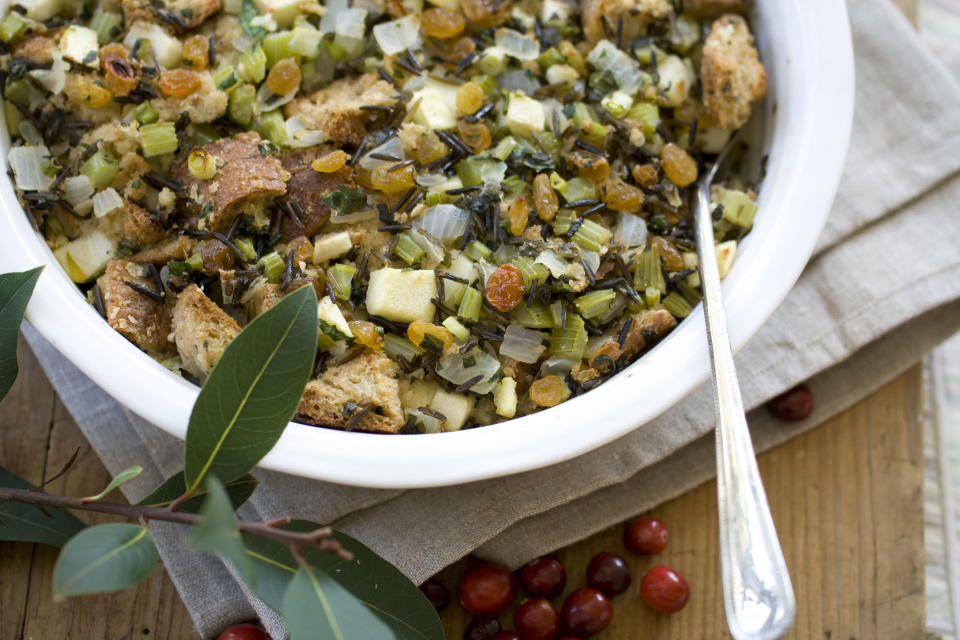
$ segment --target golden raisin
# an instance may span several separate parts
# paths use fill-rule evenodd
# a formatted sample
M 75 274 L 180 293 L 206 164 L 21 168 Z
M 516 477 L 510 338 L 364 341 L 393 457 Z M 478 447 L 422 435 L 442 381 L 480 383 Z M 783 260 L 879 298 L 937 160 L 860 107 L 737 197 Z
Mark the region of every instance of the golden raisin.
M 474 82 L 467 82 L 458 89 L 456 97 L 456 107 L 458 116 L 469 115 L 476 113 L 483 105 L 485 96 L 483 90 L 480 85 Z
M 641 165 L 635 165 L 632 170 L 632 175 L 635 181 L 642 187 L 649 187 L 657 183 L 659 179 L 659 173 L 655 164 L 643 164 Z
M 511 234 L 518 236 L 522 234 L 526 227 L 528 221 L 529 207 L 525 196 L 520 196 L 515 199 L 508 210 L 509 230 Z
M 294 253 L 293 259 L 295 265 L 300 262 L 307 262 L 311 261 L 314 252 L 312 243 L 304 235 L 289 242 L 286 249 L 286 254 L 292 250 Z
M 665 269 L 671 272 L 678 271 L 686 267 L 681 254 L 677 249 L 674 244 L 660 236 L 652 236 L 650 242 L 650 246 L 659 256 Z
M 370 175 L 370 187 L 388 194 L 394 194 L 408 191 L 414 184 L 414 178 L 415 172 L 413 166 L 408 165 L 392 171 L 390 166 L 385 166 L 379 167 L 373 170 Z
M 510 18 L 512 6 L 510 0 L 463 0 L 462 9 L 468 20 L 481 30 L 499 26 L 506 22 Z
M 485 296 L 492 306 L 502 312 L 508 312 L 515 308 L 523 299 L 524 289 L 524 283 L 521 271 L 511 263 L 505 263 L 497 268 L 488 278 L 485 287 Z
M 141 71 L 131 62 L 127 47 L 119 43 L 110 43 L 101 48 L 99 54 L 104 73 L 104 86 L 115 96 L 126 96 L 139 84 L 141 77 Z
M 348 324 L 356 342 L 370 349 L 378 349 L 382 348 L 383 342 L 383 330 L 378 326 L 368 321 L 358 320 L 351 320 Z
M 200 34 L 194 34 L 186 39 L 182 48 L 182 59 L 186 65 L 195 70 L 203 70 L 207 68 L 209 63 L 209 38 Z
M 576 149 L 566 155 L 566 161 L 572 172 L 576 175 L 587 179 L 595 183 L 602 183 L 609 177 L 610 171 L 609 161 L 604 157 L 584 150 Z
M 341 150 L 334 150 L 319 157 L 311 163 L 311 168 L 320 173 L 333 173 L 338 171 L 344 167 L 349 157 L 347 153 Z
M 443 8 L 433 7 L 423 12 L 421 16 L 421 24 L 424 31 L 428 36 L 436 38 L 445 39 L 454 37 L 460 34 L 464 29 L 465 25 L 465 21 L 460 12 Z
M 462 37 L 456 41 L 453 45 L 448 48 L 444 57 L 448 60 L 455 62 L 459 62 L 476 51 L 476 43 L 471 37 Z M 448 65 L 452 68 L 455 65 Z
M 300 86 L 302 76 L 300 68 L 295 59 L 291 57 L 279 60 L 270 70 L 266 79 L 266 84 L 270 91 L 277 95 L 285 95 L 296 89 Z
M 409 154 L 421 165 L 427 164 L 448 155 L 448 148 L 432 130 L 423 135 L 419 136 L 414 146 L 408 150 Z
M 163 94 L 167 96 L 180 98 L 188 96 L 200 88 L 202 82 L 200 74 L 195 71 L 184 69 L 173 69 L 162 72 L 158 82 L 158 86 Z
M 601 196 L 608 208 L 615 211 L 632 213 L 639 211 L 643 203 L 644 197 L 642 190 L 637 187 L 621 182 L 611 182 L 606 183 L 601 191 Z
M 98 85 L 82 76 L 72 74 L 67 76 L 67 81 L 64 90 L 68 97 L 74 102 L 80 105 L 95 108 L 101 108 L 112 103 L 112 93 L 107 89 Z
M 472 150 L 475 155 L 490 147 L 492 141 L 492 137 L 490 131 L 486 125 L 481 122 L 471 123 L 461 119 L 457 124 L 457 129 L 459 136 Z
M 548 375 L 533 382 L 530 387 L 529 394 L 531 400 L 535 405 L 543 407 L 552 407 L 564 401 L 570 394 L 569 389 L 561 377 L 554 375 Z
M 414 344 L 424 349 L 423 343 L 428 335 L 437 342 L 434 343 L 442 346 L 443 349 L 447 349 L 453 346 L 453 335 L 448 329 L 428 322 L 419 321 L 415 321 L 408 325 L 407 334 L 408 339 Z
M 661 151 L 661 163 L 667 177 L 678 187 L 685 187 L 693 183 L 698 178 L 698 170 L 696 162 L 685 150 L 671 142 L 664 145 Z
M 539 174 L 534 178 L 533 185 L 533 192 L 534 206 L 539 217 L 544 220 L 551 220 L 555 215 L 559 207 L 559 201 L 557 196 L 550 184 L 548 174 Z
M 224 243 L 214 238 L 203 243 L 200 249 L 200 253 L 202 260 L 203 272 L 208 275 L 214 275 L 219 273 L 220 271 L 232 269 L 235 262 L 235 256 L 231 249 Z

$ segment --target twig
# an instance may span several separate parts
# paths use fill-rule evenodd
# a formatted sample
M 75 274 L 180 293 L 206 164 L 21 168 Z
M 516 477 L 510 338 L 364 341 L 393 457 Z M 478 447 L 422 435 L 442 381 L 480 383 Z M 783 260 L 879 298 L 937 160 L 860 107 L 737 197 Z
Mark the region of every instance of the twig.
M 39 492 L 34 490 L 0 487 L 0 500 L 5 500 L 36 505 L 113 514 L 140 521 L 159 520 L 188 525 L 193 525 L 200 521 L 200 515 L 174 511 L 164 508 L 103 502 L 86 503 L 80 498 L 53 495 Z M 350 560 L 353 556 L 335 540 L 331 539 L 332 531 L 329 527 L 324 527 L 308 532 L 297 532 L 276 528 L 283 523 L 282 517 L 265 522 L 255 522 L 241 521 L 237 523 L 239 531 L 279 542 L 294 550 L 317 547 L 321 550 L 337 555 Z

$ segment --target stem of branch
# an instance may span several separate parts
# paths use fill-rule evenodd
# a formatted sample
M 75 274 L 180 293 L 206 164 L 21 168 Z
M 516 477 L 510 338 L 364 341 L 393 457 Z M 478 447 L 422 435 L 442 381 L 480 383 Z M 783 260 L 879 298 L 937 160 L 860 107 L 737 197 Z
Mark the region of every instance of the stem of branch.
M 161 508 L 105 502 L 84 502 L 82 498 L 52 495 L 32 490 L 0 487 L 0 500 L 12 501 L 36 505 L 113 514 L 142 522 L 153 520 L 172 522 L 187 525 L 196 524 L 202 517 L 198 515 Z M 239 521 L 238 526 L 239 531 L 279 542 L 293 549 L 316 547 L 350 560 L 350 554 L 335 541 L 329 538 L 331 531 L 326 527 L 309 532 L 296 532 L 277 528 L 276 521 L 260 522 Z

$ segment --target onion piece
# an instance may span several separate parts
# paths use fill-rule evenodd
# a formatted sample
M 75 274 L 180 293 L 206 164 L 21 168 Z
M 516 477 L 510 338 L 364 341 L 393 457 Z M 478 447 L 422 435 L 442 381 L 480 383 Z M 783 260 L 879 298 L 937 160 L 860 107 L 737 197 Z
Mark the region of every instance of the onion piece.
M 417 219 L 413 225 L 416 229 L 421 229 L 442 242 L 449 243 L 462 237 L 468 226 L 470 217 L 468 212 L 451 204 L 438 204 L 428 209 L 423 216 Z
M 540 253 L 535 260 L 535 263 L 542 264 L 548 268 L 554 278 L 559 278 L 566 274 L 568 264 L 551 251 L 545 250 Z
M 350 58 L 354 58 L 363 52 L 365 42 L 366 24 L 365 25 L 367 10 L 352 8 L 344 11 L 338 15 L 335 30 L 335 43 L 342 47 Z
M 643 75 L 639 69 L 639 64 L 637 60 L 618 48 L 608 40 L 604 39 L 599 41 L 587 56 L 587 61 L 596 69 L 610 72 L 618 86 L 622 91 L 632 96 L 643 86 Z
M 64 198 L 72 205 L 76 205 L 92 197 L 95 191 L 93 184 L 88 176 L 82 174 L 65 178 L 63 185 Z
M 95 217 L 100 218 L 123 206 L 125 202 L 113 187 L 102 190 L 93 197 L 93 210 Z
M 620 212 L 618 221 L 614 236 L 614 240 L 615 244 L 628 247 L 645 246 L 648 236 L 646 221 L 639 216 L 633 214 Z
M 19 146 L 11 148 L 8 157 L 9 165 L 14 172 L 16 185 L 19 189 L 26 191 L 46 191 L 53 182 L 53 177 L 47 176 L 42 169 L 48 164 L 49 150 L 44 144 L 35 146 Z
M 28 72 L 29 75 L 48 91 L 55 95 L 60 93 L 64 89 L 67 70 L 68 72 L 70 68 L 70 64 L 64 60 L 60 50 L 54 49 L 52 56 L 54 61 L 49 69 L 35 69 Z
M 441 244 L 439 239 L 435 240 L 432 239 L 418 229 L 412 229 L 410 233 L 413 240 L 423 249 L 433 265 L 434 266 L 442 262 L 445 256 L 445 249 Z
M 540 47 L 536 39 L 525 35 L 515 30 L 507 28 L 499 28 L 495 34 L 495 45 L 500 48 L 508 55 L 522 61 L 536 60 L 540 54 Z
M 21 137 L 28 143 L 35 146 L 45 144 L 42 136 L 37 128 L 30 120 L 24 119 L 19 123 L 18 130 Z
M 284 124 L 287 136 L 287 145 L 296 148 L 301 148 L 315 146 L 324 143 L 328 138 L 325 132 L 317 130 L 307 129 L 301 120 L 299 114 L 287 119 Z
M 480 380 L 468 389 L 474 393 L 483 394 L 489 393 L 497 383 L 501 367 L 499 360 L 480 349 L 475 347 L 466 354 L 447 354 L 441 357 L 437 365 L 437 374 L 456 385 L 461 385 L 479 376 Z
M 538 330 L 525 328 L 518 324 L 512 322 L 506 329 L 499 351 L 500 355 L 512 358 L 522 363 L 533 364 L 538 360 L 545 350 L 543 343 L 544 334 Z
M 267 83 L 263 83 L 258 90 L 256 96 L 256 103 L 261 113 L 274 110 L 290 102 L 296 96 L 300 89 L 299 86 L 282 96 L 278 96 L 271 91 L 267 85 Z
M 550 375 L 558 375 L 563 378 L 580 362 L 564 358 L 551 358 L 544 361 L 541 365 L 538 377 L 544 377 Z
M 414 15 L 409 15 L 398 19 L 376 25 L 373 29 L 373 35 L 381 49 L 386 55 L 393 55 L 408 49 L 412 51 L 421 45 L 419 19 Z
M 508 166 L 503 162 L 482 162 L 479 168 L 479 176 L 484 185 L 484 191 L 492 190 L 498 193 L 505 178 Z
M 524 69 L 516 69 L 506 72 L 500 75 L 497 81 L 501 90 L 509 92 L 516 91 L 521 91 L 528 96 L 532 96 L 541 85 L 530 72 Z
M 329 0 L 326 4 L 326 10 L 322 17 L 320 24 L 320 31 L 324 34 L 334 33 L 336 29 L 338 18 L 340 14 L 348 10 L 348 4 L 347 0 Z
M 591 251 L 585 250 L 581 252 L 581 257 L 594 274 L 596 273 L 600 265 L 600 258 L 598 253 Z
M 371 171 L 381 167 L 389 167 L 405 159 L 405 154 L 403 145 L 397 136 L 390 138 L 376 148 L 370 150 L 360 158 L 357 164 L 362 168 Z M 374 154 L 397 158 L 400 160 L 382 160 L 371 156 Z

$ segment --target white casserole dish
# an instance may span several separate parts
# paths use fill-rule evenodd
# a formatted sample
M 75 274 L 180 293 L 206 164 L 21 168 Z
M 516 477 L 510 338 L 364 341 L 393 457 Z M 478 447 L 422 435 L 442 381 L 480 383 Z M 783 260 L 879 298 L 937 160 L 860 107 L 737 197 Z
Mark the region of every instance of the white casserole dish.
M 733 349 L 740 350 L 790 291 L 810 255 L 828 213 L 840 178 L 852 123 L 854 95 L 853 49 L 845 5 L 839 0 L 768 0 L 760 2 L 753 24 L 768 77 L 766 147 L 769 158 L 755 226 L 740 248 L 736 262 L 723 287 Z M 386 488 L 416 488 L 455 484 L 525 471 L 569 459 L 611 441 L 661 414 L 709 377 L 709 360 L 700 307 L 660 344 L 620 374 L 591 391 L 548 410 L 492 426 L 451 433 L 397 436 L 344 432 L 292 423 L 260 465 L 266 468 L 344 484 Z M 8 177 L 0 178 L 0 225 L 0 272 L 19 271 L 47 263 L 26 313 L 28 321 L 67 358 L 118 401 L 167 432 L 183 439 L 197 388 L 160 365 L 110 328 L 84 299 L 24 215 Z M 7 153 L 10 137 L 3 130 L 3 158 Z

